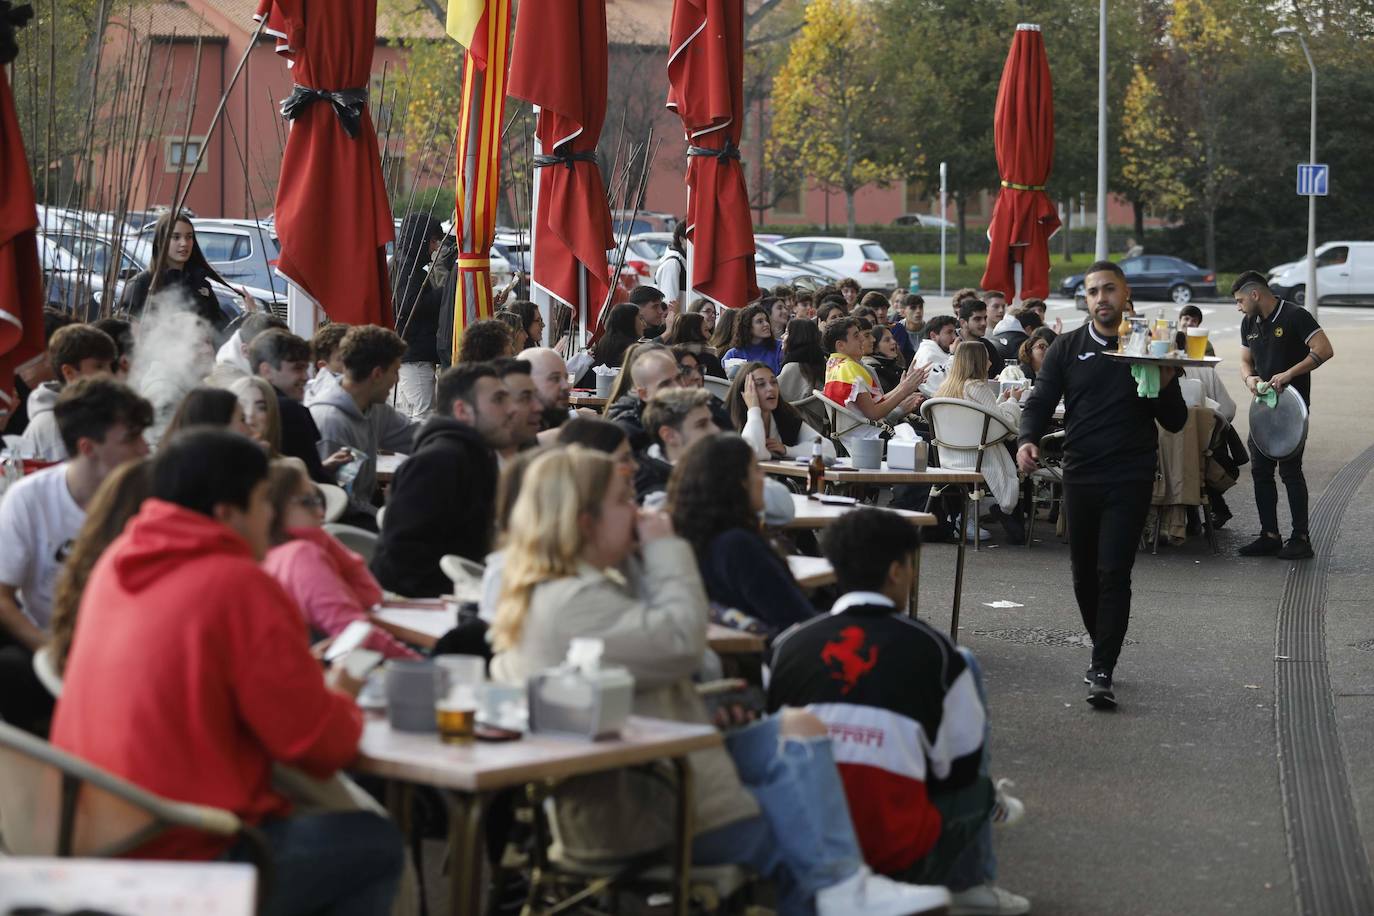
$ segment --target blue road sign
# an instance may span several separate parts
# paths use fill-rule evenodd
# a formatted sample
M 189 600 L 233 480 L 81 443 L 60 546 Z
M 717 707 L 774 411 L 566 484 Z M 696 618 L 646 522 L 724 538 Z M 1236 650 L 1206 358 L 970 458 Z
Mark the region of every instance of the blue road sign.
M 1328 164 L 1300 163 L 1297 166 L 1297 195 L 1302 196 L 1328 196 L 1329 174 Z

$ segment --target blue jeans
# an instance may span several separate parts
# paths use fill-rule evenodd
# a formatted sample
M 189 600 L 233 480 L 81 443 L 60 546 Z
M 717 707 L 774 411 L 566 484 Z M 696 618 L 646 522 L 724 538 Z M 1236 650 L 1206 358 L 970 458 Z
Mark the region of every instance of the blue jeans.
M 693 843 L 693 861 L 701 865 L 740 864 L 775 882 L 778 892 L 779 914 L 812 914 L 814 894 L 855 874 L 863 861 L 828 738 L 785 738 L 780 735 L 780 718 L 773 716 L 726 736 L 726 745 L 744 785 L 759 803 L 762 815 L 699 835 Z
M 397 893 L 403 862 L 403 839 L 398 829 L 388 820 L 371 812 L 355 811 L 294 816 L 264 823 L 259 829 L 266 840 L 272 868 L 260 916 L 383 916 L 388 912 Z M 241 840 L 224 857 L 233 861 L 251 861 L 249 846 Z
M 997 869 L 996 857 L 992 845 L 991 819 L 987 819 L 980 827 L 973 842 L 956 861 L 945 883 L 951 890 L 958 891 L 995 881 Z M 959 650 L 968 666 L 974 681 L 977 693 L 985 711 L 985 727 L 979 768 L 980 779 L 989 779 L 990 766 L 989 743 L 991 733 L 987 697 L 981 667 L 973 653 L 960 645 Z

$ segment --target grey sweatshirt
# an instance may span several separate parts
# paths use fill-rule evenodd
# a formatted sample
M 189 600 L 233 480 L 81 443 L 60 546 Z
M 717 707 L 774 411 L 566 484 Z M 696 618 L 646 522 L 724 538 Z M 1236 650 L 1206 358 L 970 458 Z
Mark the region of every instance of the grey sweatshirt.
M 318 447 L 321 458 L 326 458 L 342 447 L 355 448 L 367 456 L 353 483 L 350 495 L 350 509 L 376 515 L 372 500 L 376 485 L 376 455 L 383 449 L 404 454 L 411 453 L 415 433 L 420 424 L 411 422 L 388 404 L 375 404 L 365 414 L 338 380 L 331 377 L 307 393 L 305 402 L 319 430 L 320 436 Z

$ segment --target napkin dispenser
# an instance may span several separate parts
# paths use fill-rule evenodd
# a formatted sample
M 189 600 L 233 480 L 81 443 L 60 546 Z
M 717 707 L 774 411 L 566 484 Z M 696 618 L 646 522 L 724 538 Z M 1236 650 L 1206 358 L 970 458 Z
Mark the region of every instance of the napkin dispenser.
M 528 684 L 529 732 L 537 734 L 553 734 L 592 740 L 618 737 L 632 710 L 634 694 L 634 678 L 624 667 L 600 667 L 601 640 L 574 640 L 564 664 L 531 677 Z
M 923 471 L 927 470 L 928 458 L 928 446 L 926 442 L 909 432 L 910 427 L 899 427 L 896 435 L 887 442 L 887 467 L 892 470 Z

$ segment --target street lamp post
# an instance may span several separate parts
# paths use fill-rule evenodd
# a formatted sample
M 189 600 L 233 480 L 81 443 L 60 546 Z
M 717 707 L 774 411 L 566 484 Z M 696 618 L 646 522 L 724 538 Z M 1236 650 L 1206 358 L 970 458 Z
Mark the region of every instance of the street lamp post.
M 1108 258 L 1107 189 L 1107 168 L 1108 164 L 1107 141 L 1107 0 L 1100 0 L 1099 20 L 1098 147 L 1097 202 L 1095 259 L 1100 261 Z
M 1315 254 L 1316 244 L 1316 208 L 1317 196 L 1309 193 L 1308 220 L 1307 266 L 1307 278 L 1305 294 L 1305 304 L 1315 319 L 1318 315 L 1318 295 Z M 1309 163 L 1317 163 L 1317 76 L 1314 63 L 1303 35 L 1292 27 L 1283 27 L 1272 31 L 1275 37 L 1293 35 L 1297 37 L 1311 73 L 1310 104 Z

